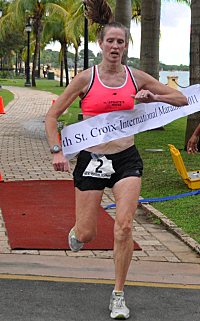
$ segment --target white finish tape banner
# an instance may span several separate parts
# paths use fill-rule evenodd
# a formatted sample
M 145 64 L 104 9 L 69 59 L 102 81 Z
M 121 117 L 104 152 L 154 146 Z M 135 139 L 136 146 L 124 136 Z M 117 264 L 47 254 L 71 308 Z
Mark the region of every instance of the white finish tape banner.
M 190 86 L 182 90 L 182 93 L 187 97 L 189 105 L 180 107 L 173 106 L 165 103 L 160 102 L 144 104 L 144 103 L 136 105 L 133 110 L 117 111 L 101 114 L 90 118 L 81 122 L 63 128 L 61 132 L 62 146 L 63 153 L 68 160 L 72 158 L 80 151 L 90 147 L 94 146 L 124 137 L 127 137 L 137 133 L 161 127 L 179 118 L 187 116 L 196 112 L 200 111 L 200 84 L 196 85 Z

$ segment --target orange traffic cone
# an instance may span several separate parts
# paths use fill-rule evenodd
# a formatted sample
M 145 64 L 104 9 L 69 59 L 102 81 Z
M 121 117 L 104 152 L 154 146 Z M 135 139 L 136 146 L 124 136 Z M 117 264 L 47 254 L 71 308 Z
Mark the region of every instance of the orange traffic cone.
M 58 134 L 58 137 L 60 146 L 62 146 L 60 136 L 59 132 Z
M 4 179 L 2 179 L 1 172 L 0 173 L 0 182 L 4 182 Z
M 3 102 L 3 99 L 0 95 L 0 114 L 5 114 Z

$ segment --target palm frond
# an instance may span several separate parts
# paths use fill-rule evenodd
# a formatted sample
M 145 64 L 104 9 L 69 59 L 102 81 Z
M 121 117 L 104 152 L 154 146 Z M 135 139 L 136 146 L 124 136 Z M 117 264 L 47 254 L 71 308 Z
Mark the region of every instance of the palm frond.
M 69 15 L 68 11 L 66 11 L 66 9 L 56 4 L 50 3 L 46 5 L 46 9 L 50 16 L 54 16 L 57 15 L 59 19 L 60 21 L 60 19 L 67 20 Z

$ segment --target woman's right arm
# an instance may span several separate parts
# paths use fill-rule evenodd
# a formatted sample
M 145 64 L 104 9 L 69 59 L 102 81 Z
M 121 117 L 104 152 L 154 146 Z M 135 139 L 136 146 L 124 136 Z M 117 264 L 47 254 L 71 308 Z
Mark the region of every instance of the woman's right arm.
M 73 79 L 59 98 L 55 102 L 50 108 L 46 116 L 45 121 L 45 126 L 48 139 L 51 149 L 55 145 L 59 145 L 57 125 L 57 120 L 62 113 L 66 110 L 77 97 L 83 95 L 86 91 L 89 85 L 91 77 L 91 69 L 88 69 L 78 74 L 74 79 Z M 70 172 L 70 168 L 69 161 L 65 157 L 61 151 L 53 154 L 53 166 L 56 171 L 66 171 Z
M 195 130 L 193 134 L 189 140 L 187 146 L 187 151 L 189 155 L 192 154 L 194 156 L 198 151 L 197 145 L 199 140 L 200 132 L 200 123 L 197 128 Z

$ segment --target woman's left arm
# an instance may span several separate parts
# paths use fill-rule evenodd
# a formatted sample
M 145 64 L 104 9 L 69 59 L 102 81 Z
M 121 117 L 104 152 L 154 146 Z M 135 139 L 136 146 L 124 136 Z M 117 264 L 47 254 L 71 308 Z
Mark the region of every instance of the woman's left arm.
M 133 69 L 131 69 L 135 79 L 138 87 L 138 91 L 136 95 L 132 95 L 133 98 L 143 103 L 156 102 L 162 102 L 167 103 L 171 105 L 177 106 L 181 106 L 188 105 L 188 102 L 186 96 L 185 96 L 179 91 L 169 87 L 161 83 L 151 76 L 139 70 Z

